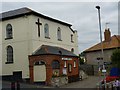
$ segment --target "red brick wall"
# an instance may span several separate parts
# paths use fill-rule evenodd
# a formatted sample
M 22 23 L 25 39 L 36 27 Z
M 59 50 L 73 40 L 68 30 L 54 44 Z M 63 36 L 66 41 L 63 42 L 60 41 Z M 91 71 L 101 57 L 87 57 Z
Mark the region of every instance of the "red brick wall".
M 66 61 L 67 65 L 66 63 L 67 67 L 67 75 L 70 76 L 74 76 L 79 74 L 79 70 L 78 65 L 79 61 L 78 63 L 78 58 L 76 57 L 65 56 L 53 55 L 40 55 L 38 56 L 29 56 L 29 63 L 30 67 L 29 65 L 30 75 L 30 81 L 33 82 L 34 78 L 33 72 L 34 72 L 33 68 L 34 64 L 34 62 L 42 60 L 44 60 L 44 61 L 46 64 L 46 83 L 49 85 L 51 83 L 51 79 L 53 74 L 53 72 L 51 64 L 53 60 L 58 60 L 60 63 L 60 75 L 62 75 L 62 71 L 64 67 L 64 60 L 62 60 L 62 57 L 67 58 L 72 58 L 72 60 L 68 60 Z M 68 72 L 68 64 L 72 64 L 72 68 L 72 72 Z M 74 65 L 74 60 L 76 60 L 76 67 L 73 67 Z

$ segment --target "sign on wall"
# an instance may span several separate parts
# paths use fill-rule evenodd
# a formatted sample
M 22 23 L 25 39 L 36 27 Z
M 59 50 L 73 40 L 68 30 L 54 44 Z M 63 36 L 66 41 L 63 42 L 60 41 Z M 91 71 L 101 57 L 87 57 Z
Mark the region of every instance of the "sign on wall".
M 67 75 L 67 71 L 66 68 L 63 68 L 63 74 L 66 75 Z
M 72 60 L 72 58 L 62 58 L 62 60 Z

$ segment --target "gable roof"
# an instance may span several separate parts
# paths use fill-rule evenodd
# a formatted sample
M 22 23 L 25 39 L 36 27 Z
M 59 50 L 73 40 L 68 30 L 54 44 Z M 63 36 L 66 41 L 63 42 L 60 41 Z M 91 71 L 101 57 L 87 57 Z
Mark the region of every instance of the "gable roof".
M 33 56 L 36 55 L 56 55 L 69 56 L 77 57 L 77 55 L 76 55 L 72 52 L 60 47 L 52 46 L 47 45 L 43 45 L 32 54 Z
M 109 49 L 120 48 L 120 35 L 115 35 L 113 36 L 112 36 L 110 41 L 104 41 L 102 42 L 103 46 L 104 51 L 105 50 Z M 89 48 L 84 51 L 85 53 L 88 52 L 98 51 L 101 50 L 101 43 L 99 43 Z
M 72 27 L 72 25 L 62 21 L 55 19 L 52 18 L 41 14 L 32 10 L 28 8 L 24 7 L 25 8 L 22 8 L 14 10 L 8 11 L 9 12 L 0 13 L 0 21 L 2 21 L 7 20 L 19 17 L 26 15 L 31 15 L 31 14 L 42 17 L 43 18 L 53 21 L 59 23 L 63 25 L 66 25 L 70 27 L 71 25 Z

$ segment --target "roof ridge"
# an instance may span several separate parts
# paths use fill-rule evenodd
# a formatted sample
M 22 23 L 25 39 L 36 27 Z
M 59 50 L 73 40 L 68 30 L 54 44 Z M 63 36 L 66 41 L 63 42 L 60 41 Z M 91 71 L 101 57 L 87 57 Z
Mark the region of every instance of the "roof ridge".
M 118 35 L 114 35 L 119 42 L 120 44 L 120 41 L 118 37 L 116 36 Z
M 42 45 L 40 49 L 37 49 L 37 51 L 34 51 L 36 52 L 31 55 L 47 55 L 51 54 L 56 55 L 60 55 L 60 54 L 67 56 L 75 56 L 76 58 L 77 55 L 73 53 L 72 52 L 67 50 L 68 49 L 64 49 L 61 47 L 54 46 L 46 45 Z M 61 50 L 61 53 L 60 52 Z M 63 53 L 62 54 L 62 52 L 63 52 Z
M 7 11 L 0 13 L 1 14 L 2 14 L 15 11 L 19 10 L 24 9 L 31 11 L 33 11 L 33 10 L 27 7 L 23 7 L 21 8 L 15 9 Z
M 3 20 L 1 21 L 7 20 L 13 18 L 19 17 L 26 14 L 33 14 L 37 16 L 40 16 L 44 18 L 58 23 L 69 26 L 70 28 L 72 25 L 64 21 L 57 19 L 56 19 L 52 17 L 50 17 L 41 13 L 40 13 L 37 11 L 31 9 L 27 7 L 22 7 L 24 8 L 21 8 L 13 10 L 7 11 L 3 13 L 0 13 L 0 21 Z
M 108 49 L 118 47 L 120 46 L 120 41 L 119 37 L 120 35 L 114 35 L 112 36 L 110 41 L 104 42 L 106 41 L 102 41 L 103 45 L 103 49 Z M 96 50 L 100 50 L 100 43 L 98 43 L 85 50 L 83 51 L 86 52 L 95 51 Z M 118 43 L 117 47 L 116 44 L 114 45 L 111 44 L 115 41 L 112 40 L 114 38 L 116 39 L 116 43 L 117 41 Z M 108 43 L 112 45 L 107 46 L 105 46 L 109 44 Z

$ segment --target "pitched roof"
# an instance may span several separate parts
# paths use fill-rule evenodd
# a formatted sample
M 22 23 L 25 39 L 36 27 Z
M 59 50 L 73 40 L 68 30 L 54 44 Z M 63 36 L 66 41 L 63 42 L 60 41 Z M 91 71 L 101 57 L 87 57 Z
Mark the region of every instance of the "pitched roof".
M 76 55 L 72 52 L 60 47 L 52 46 L 47 45 L 43 45 L 32 54 L 33 56 L 36 55 L 52 55 L 50 54 L 55 55 L 59 55 L 68 56 L 72 56 L 77 57 L 77 55 Z
M 113 36 L 112 36 L 110 41 L 104 41 L 102 42 L 103 46 L 103 49 L 106 50 L 107 49 L 120 48 L 120 35 L 115 35 Z M 97 51 L 101 50 L 101 43 L 99 43 L 85 50 L 84 52 L 90 52 Z
M 8 11 L 9 12 L 0 13 L 0 22 L 2 19 L 2 21 L 15 18 L 20 17 L 26 15 L 31 15 L 31 14 L 42 17 L 43 18 L 56 22 L 64 25 L 71 26 L 72 26 L 72 25 L 62 21 L 55 19 L 52 18 L 41 14 L 28 8 L 24 7 L 25 8 L 22 8 L 14 10 Z

